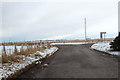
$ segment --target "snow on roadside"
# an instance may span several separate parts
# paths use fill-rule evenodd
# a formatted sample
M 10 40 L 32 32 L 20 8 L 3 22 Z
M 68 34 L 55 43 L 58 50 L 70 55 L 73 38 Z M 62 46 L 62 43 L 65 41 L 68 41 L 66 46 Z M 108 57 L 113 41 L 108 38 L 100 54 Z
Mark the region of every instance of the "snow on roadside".
M 35 55 L 41 56 L 41 58 L 43 58 L 46 57 L 46 55 L 52 55 L 52 53 L 56 52 L 58 49 L 57 47 L 53 47 L 49 49 L 46 49 L 45 50 L 41 52 L 41 51 L 37 51 L 35 54 Z M 51 54 L 50 54 L 51 53 Z
M 33 63 L 36 61 L 37 61 L 47 56 L 48 54 L 50 56 L 51 55 L 59 49 L 56 47 L 52 47 L 48 49 L 45 49 L 45 50 L 41 52 L 42 51 L 37 51 L 36 53 L 32 54 L 31 55 L 26 57 L 27 56 L 21 55 L 18 56 L 23 58 L 22 61 L 20 61 L 19 63 L 15 62 L 17 63 L 13 62 L 9 63 L 1 64 L 2 66 L 0 68 L 0 80 L 3 78 L 6 78 L 12 74 L 16 73 L 19 69 L 20 70 Z
M 91 49 L 94 49 L 100 51 L 106 52 L 113 55 L 119 55 L 120 53 L 119 51 L 110 51 L 110 44 L 109 46 L 110 42 L 100 42 L 93 44 L 91 47 Z
M 109 42 L 98 42 L 100 43 L 96 43 L 91 46 L 92 49 L 97 49 L 95 50 L 103 51 L 107 52 L 110 48 Z

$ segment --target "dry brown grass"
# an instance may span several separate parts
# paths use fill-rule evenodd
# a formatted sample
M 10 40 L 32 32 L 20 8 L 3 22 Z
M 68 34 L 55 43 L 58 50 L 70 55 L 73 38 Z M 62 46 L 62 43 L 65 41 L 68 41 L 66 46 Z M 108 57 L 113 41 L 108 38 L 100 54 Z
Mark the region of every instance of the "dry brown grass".
M 7 56 L 3 55 L 2 56 L 2 63 L 6 63 L 15 62 L 20 62 L 18 61 L 22 58 L 18 57 L 16 56 L 18 55 L 12 54 L 10 55 L 5 55 Z
M 43 44 L 41 48 L 40 43 L 36 42 L 23 42 L 25 43 L 21 42 L 17 43 L 13 42 L 8 42 L 10 43 L 4 43 L 0 44 L 1 45 L 3 46 L 2 57 L 2 63 L 6 63 L 15 62 L 19 62 L 22 58 L 17 55 L 20 55 L 29 56 L 29 55 L 34 53 L 38 51 L 42 51 L 46 49 L 47 48 L 51 47 L 50 43 L 45 44 L 47 45 L 47 47 L 44 45 Z M 12 55 L 7 55 L 6 52 L 5 46 L 7 46 L 8 45 L 14 45 L 14 52 L 10 54 Z M 20 51 L 18 51 L 17 46 L 17 45 L 21 45 L 22 47 L 21 46 Z M 24 46 L 27 46 L 27 49 L 24 49 Z
M 2 63 L 17 62 L 22 58 L 17 57 L 18 53 L 17 48 L 15 49 L 14 54 L 8 55 L 7 56 L 5 46 L 3 46 L 2 57 Z
M 2 55 L 2 63 L 7 63 L 8 61 L 6 52 L 5 47 L 6 46 L 3 46 Z
M 54 46 L 50 45 L 52 43 L 48 42 L 47 44 L 49 45 L 47 47 L 49 48 Z
M 40 41 L 28 41 L 24 42 L 12 42 L 0 43 L 0 45 L 19 45 L 17 46 L 26 45 L 36 45 L 40 44 Z
M 27 47 L 25 50 L 22 44 L 22 46 L 20 50 L 21 51 L 18 51 L 16 45 L 14 46 L 14 50 L 13 54 L 9 55 L 6 54 L 5 44 L 4 46 L 3 44 L 2 58 L 2 63 L 6 63 L 15 62 L 19 62 L 22 58 L 17 55 L 20 55 L 29 56 L 29 55 L 41 50 L 42 51 L 47 48 L 43 45 L 41 48 L 41 46 L 37 44 L 38 45 L 26 45 Z M 49 46 L 50 48 L 50 43 Z
M 14 53 L 14 54 L 18 55 L 19 53 L 15 44 Z
M 7 56 L 8 62 L 18 62 L 22 59 L 24 58 L 17 56 L 19 55 L 13 54 L 12 54 Z
M 37 45 L 36 46 L 32 47 L 34 46 L 27 46 L 27 49 L 24 49 L 22 46 L 19 53 L 19 55 L 23 55 L 27 56 L 36 52 L 36 51 L 40 51 L 41 49 L 41 47 Z
M 27 48 L 26 50 L 22 50 L 18 53 L 17 49 L 16 51 L 15 49 L 14 54 L 8 55 L 4 52 L 3 54 L 2 52 L 2 63 L 16 62 L 17 62 L 21 61 L 19 60 L 23 58 L 17 56 L 20 55 L 28 56 L 33 52 L 34 52 L 36 51 L 31 48 Z

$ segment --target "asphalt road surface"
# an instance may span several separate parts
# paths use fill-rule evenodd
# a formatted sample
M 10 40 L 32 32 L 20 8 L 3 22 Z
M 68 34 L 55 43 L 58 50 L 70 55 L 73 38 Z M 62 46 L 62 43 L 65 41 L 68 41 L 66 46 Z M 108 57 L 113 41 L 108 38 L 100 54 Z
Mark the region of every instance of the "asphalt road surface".
M 45 61 L 44 64 L 48 64 L 49 65 L 44 67 L 39 64 L 35 66 L 26 72 L 19 76 L 17 77 L 22 78 L 118 78 L 118 59 L 115 57 L 105 54 L 104 53 L 89 49 L 90 45 L 75 45 L 73 46 L 58 46 L 59 48 L 59 50 L 52 56 Z

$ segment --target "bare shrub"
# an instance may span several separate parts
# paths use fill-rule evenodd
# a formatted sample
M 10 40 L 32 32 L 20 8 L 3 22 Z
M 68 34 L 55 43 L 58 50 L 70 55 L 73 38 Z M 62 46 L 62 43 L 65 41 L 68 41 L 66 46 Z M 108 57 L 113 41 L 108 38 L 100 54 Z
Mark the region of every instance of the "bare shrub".
M 19 54 L 22 55 L 26 54 L 25 53 L 25 49 L 24 51 L 23 44 L 20 49 L 20 50 Z
M 7 63 L 8 61 L 7 55 L 6 52 L 5 46 L 3 44 L 2 56 L 2 63 Z
M 23 49 L 23 47 L 21 47 L 20 52 L 21 55 L 29 56 L 31 54 L 36 53 L 34 52 L 38 51 L 38 47 L 34 46 L 36 47 L 31 46 L 27 46 L 27 49 Z
M 46 46 L 42 46 L 41 48 L 41 52 L 42 51 L 46 49 Z
M 18 55 L 16 54 L 18 54 L 18 51 L 15 44 L 14 49 L 14 54 Z
M 52 43 L 47 43 L 47 47 L 49 48 L 53 46 L 49 44 L 51 44 Z
M 17 56 L 19 55 L 13 54 L 9 55 L 7 55 L 6 60 L 7 58 L 7 63 L 16 62 L 21 62 L 19 61 L 23 59 L 24 58 Z M 4 61 L 4 63 L 5 63 L 5 62 Z
M 19 62 L 20 58 L 21 59 L 23 58 L 18 57 L 18 52 L 16 46 L 15 47 L 14 54 L 8 55 L 7 56 L 5 46 L 3 46 L 2 55 L 2 63 L 6 63 L 15 62 Z

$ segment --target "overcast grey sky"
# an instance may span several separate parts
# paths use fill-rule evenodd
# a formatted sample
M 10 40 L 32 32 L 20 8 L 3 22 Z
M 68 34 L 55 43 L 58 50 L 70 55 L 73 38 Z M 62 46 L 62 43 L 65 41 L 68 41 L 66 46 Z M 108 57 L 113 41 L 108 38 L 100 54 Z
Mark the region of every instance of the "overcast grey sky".
M 2 17 L 2 20 L 1 18 L 0 23 L 2 23 L 2 28 L 0 31 L 0 37 L 1 37 L 3 41 L 7 41 L 11 40 L 15 41 L 28 40 L 50 39 L 54 39 L 71 38 L 71 39 L 76 36 L 79 39 L 83 39 L 84 35 L 84 19 L 86 16 L 87 20 L 87 37 L 92 38 L 99 37 L 99 33 L 102 31 L 106 31 L 109 36 L 107 37 L 114 37 L 117 35 L 118 29 L 118 0 L 72 0 L 42 0 L 35 2 L 29 2 L 25 0 L 24 2 L 8 2 L 8 0 L 4 1 L 0 5 L 0 17 Z

